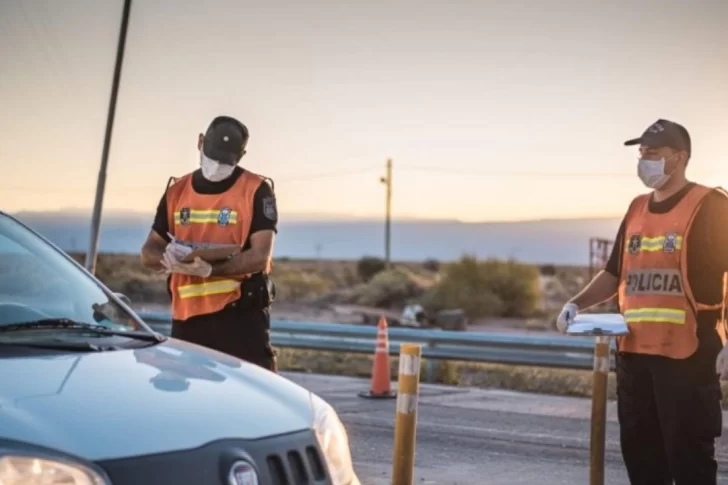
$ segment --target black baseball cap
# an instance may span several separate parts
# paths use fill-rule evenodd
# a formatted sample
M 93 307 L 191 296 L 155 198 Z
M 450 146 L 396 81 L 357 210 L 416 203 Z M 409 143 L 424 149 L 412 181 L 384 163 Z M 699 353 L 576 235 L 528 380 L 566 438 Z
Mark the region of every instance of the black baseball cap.
M 210 124 L 204 136 L 203 153 L 211 159 L 223 164 L 232 165 L 237 164 L 245 152 L 245 148 L 249 138 L 249 133 L 247 127 L 235 118 L 227 116 L 217 116 Z
M 647 128 L 643 134 L 638 138 L 626 141 L 623 145 L 628 146 L 640 144 L 648 146 L 657 147 L 667 146 L 679 150 L 685 150 L 690 157 L 691 151 L 691 140 L 688 131 L 680 124 L 664 119 L 659 119 Z

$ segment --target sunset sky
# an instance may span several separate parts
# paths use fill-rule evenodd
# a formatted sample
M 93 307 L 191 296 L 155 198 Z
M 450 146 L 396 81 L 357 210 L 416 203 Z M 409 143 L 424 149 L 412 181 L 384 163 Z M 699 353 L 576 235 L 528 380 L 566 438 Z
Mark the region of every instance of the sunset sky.
M 339 217 L 380 215 L 384 208 L 384 187 L 379 182 L 388 156 L 394 160 L 394 216 L 479 221 L 621 215 L 633 196 L 645 190 L 636 176 L 637 150 L 622 145 L 661 116 L 684 124 L 692 134 L 694 150 L 689 176 L 703 183 L 728 186 L 728 29 L 728 3 L 724 0 L 617 0 L 612 2 L 565 0 L 495 1 L 346 1 L 134 0 L 109 164 L 105 209 L 153 212 L 170 175 L 180 175 L 198 167 L 197 136 L 217 114 L 235 115 L 249 127 L 251 138 L 242 166 L 274 179 L 281 219 L 314 214 Z M 98 173 L 123 0 L 2 0 L 0 8 L 0 209 L 8 212 L 92 207 Z

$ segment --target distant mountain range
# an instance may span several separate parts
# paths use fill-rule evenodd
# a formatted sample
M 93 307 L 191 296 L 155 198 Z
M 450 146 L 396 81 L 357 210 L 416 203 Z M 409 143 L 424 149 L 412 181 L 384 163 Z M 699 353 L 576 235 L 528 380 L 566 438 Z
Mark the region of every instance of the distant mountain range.
M 588 264 L 590 237 L 614 238 L 620 222 L 619 218 L 561 219 L 533 221 L 465 223 L 456 221 L 410 220 L 392 220 L 391 256 L 393 260 L 412 261 L 433 258 L 444 261 L 457 259 L 465 253 L 473 254 L 480 258 L 513 258 L 525 262 L 545 264 Z M 341 259 L 357 259 L 365 255 L 384 256 L 384 221 L 365 218 L 335 219 L 317 215 L 308 215 L 280 223 L 275 250 L 275 257 Z M 55 212 L 22 212 L 13 215 L 67 251 L 84 251 L 88 247 L 90 231 L 90 211 L 76 210 L 64 210 Z M 101 252 L 137 253 L 146 237 L 152 220 L 152 214 L 106 211 L 103 217 L 99 246 Z

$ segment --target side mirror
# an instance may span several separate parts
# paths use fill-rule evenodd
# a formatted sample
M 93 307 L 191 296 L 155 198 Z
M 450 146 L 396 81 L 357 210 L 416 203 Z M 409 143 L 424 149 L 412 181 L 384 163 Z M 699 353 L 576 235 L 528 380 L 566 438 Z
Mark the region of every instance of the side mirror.
M 116 296 L 126 304 L 126 305 L 131 306 L 131 300 L 127 296 L 123 294 L 118 292 L 114 292 L 115 296 Z

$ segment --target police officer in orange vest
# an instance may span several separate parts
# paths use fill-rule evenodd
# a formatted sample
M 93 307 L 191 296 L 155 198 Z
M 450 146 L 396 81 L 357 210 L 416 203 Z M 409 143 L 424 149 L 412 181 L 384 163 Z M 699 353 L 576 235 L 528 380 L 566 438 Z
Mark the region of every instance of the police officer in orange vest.
M 728 195 L 721 189 L 714 189 L 686 180 L 685 171 L 691 157 L 691 140 L 686 128 L 676 123 L 661 119 L 650 125 L 640 138 L 627 141 L 624 145 L 639 145 L 638 176 L 652 192 L 638 196 L 632 201 L 622 222 L 607 266 L 578 294 L 565 305 L 557 320 L 557 326 L 563 333 L 578 312 L 617 296 L 620 310 L 630 329 L 630 335 L 618 339 L 616 365 L 618 408 L 622 454 L 631 485 L 716 485 L 715 440 L 722 431 L 721 391 L 719 378 L 726 337 L 720 311 L 724 297 L 722 279 L 728 268 Z
M 172 302 L 172 336 L 226 353 L 276 372 L 276 355 L 270 341 L 270 305 L 276 292 L 269 276 L 278 217 L 272 181 L 238 166 L 249 139 L 248 129 L 239 121 L 229 116 L 219 116 L 212 121 L 204 135 L 199 135 L 200 168 L 170 183 L 158 206 L 154 223 L 142 250 L 142 260 L 146 267 L 164 270 L 169 274 L 168 284 Z M 190 262 L 181 262 L 191 247 L 210 244 L 239 245 L 240 251 L 223 261 L 207 261 L 197 258 Z

